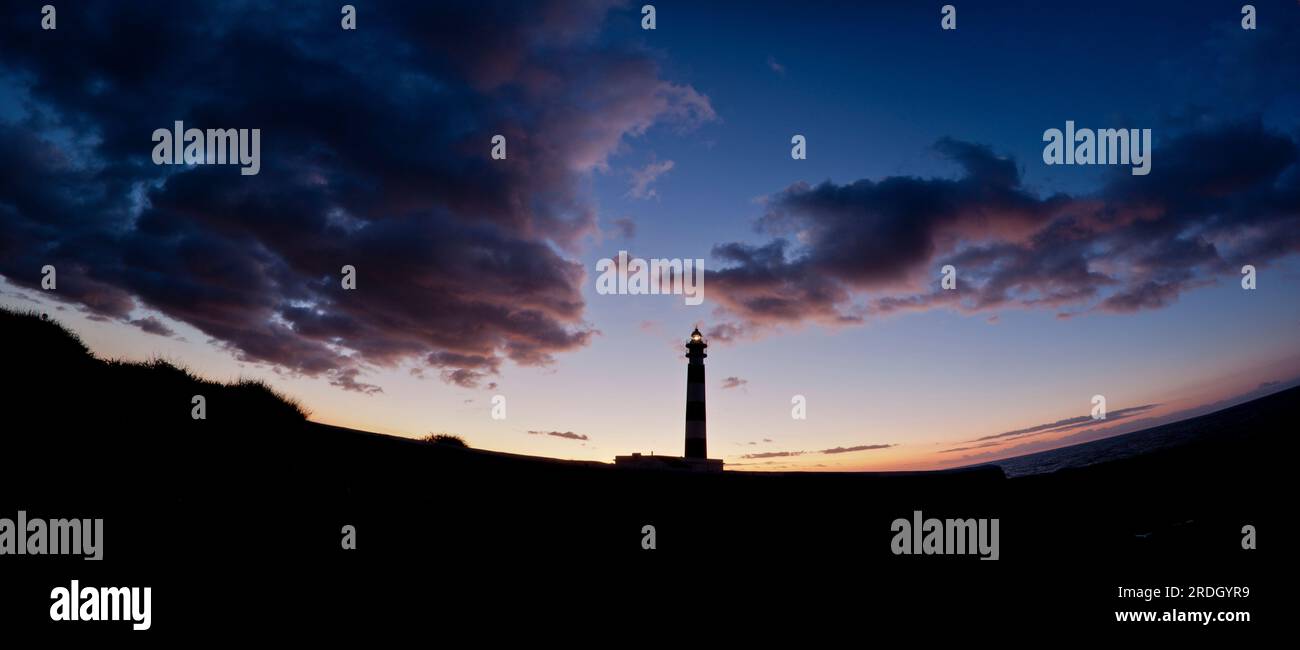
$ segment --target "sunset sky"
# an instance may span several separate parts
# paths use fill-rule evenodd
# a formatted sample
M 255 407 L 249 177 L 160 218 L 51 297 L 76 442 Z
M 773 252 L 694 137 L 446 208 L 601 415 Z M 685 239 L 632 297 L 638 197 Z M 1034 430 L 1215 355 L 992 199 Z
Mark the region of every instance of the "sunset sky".
M 303 402 L 318 421 L 406 436 L 451 431 L 481 449 L 599 461 L 635 451 L 682 454 L 686 339 L 695 325 L 707 334 L 709 453 L 740 469 L 930 469 L 990 460 L 1150 426 L 1300 382 L 1300 3 L 1258 1 L 1259 29 L 1243 30 L 1233 3 L 959 3 L 957 30 L 940 30 L 940 3 L 657 3 L 657 29 L 641 30 L 640 2 L 396 3 L 356 1 L 358 30 L 340 30 L 337 5 L 294 3 L 59 2 L 58 30 L 40 30 L 40 2 L 5 2 L 0 23 L 0 305 L 50 312 L 104 357 L 172 359 L 212 378 L 260 377 Z M 1135 177 L 1126 166 L 1045 166 L 1042 134 L 1070 120 L 1082 127 L 1152 129 L 1151 174 Z M 180 119 L 190 128 L 261 128 L 261 172 L 252 177 L 226 165 L 153 165 L 151 133 Z M 705 259 L 704 304 L 690 307 L 681 296 L 598 295 L 596 263 L 623 250 L 637 257 Z M 1107 397 L 1105 428 L 1087 419 L 1095 393 Z M 58 268 L 58 291 L 40 291 L 42 266 Z M 957 268 L 958 291 L 939 289 L 940 268 Z M 807 136 L 808 159 L 790 158 L 792 135 Z M 340 289 L 341 266 L 357 267 L 357 290 Z M 508 159 L 489 158 L 496 133 L 508 137 Z M 1240 268 L 1257 267 L 1258 289 L 1242 290 Z M 792 396 L 807 397 L 807 420 L 790 418 Z M 506 397 L 506 419 L 491 419 L 492 396 Z

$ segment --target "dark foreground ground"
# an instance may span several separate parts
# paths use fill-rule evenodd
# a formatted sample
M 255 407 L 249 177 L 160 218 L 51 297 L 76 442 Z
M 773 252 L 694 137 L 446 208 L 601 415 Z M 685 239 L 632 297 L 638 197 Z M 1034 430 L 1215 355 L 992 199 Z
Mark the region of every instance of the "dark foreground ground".
M 0 516 L 104 518 L 104 560 L 0 555 L 0 621 L 5 629 L 138 635 L 125 623 L 51 623 L 49 591 L 76 578 L 85 586 L 153 586 L 153 636 L 242 630 L 351 631 L 385 636 L 398 627 L 423 628 L 432 640 L 469 632 L 482 640 L 508 633 L 583 636 L 612 621 L 627 621 L 621 634 L 675 637 L 703 627 L 731 634 L 790 634 L 815 647 L 888 629 L 925 635 L 942 631 L 992 639 L 1044 628 L 1063 635 L 1095 629 L 1120 634 L 1182 633 L 1240 635 L 1289 619 L 1290 588 L 1279 573 L 1289 542 L 1296 411 L 1300 390 L 1287 391 L 1186 422 L 1200 432 L 1185 444 L 1124 460 L 1008 480 L 998 468 L 904 475 L 727 473 L 714 475 L 627 471 L 599 465 L 542 460 L 417 442 L 314 424 L 263 386 L 206 384 L 171 366 L 112 364 L 91 358 L 74 338 L 39 318 L 0 313 L 0 349 L 6 360 L 0 447 Z M 931 518 L 999 518 L 999 559 L 893 555 L 890 524 L 916 510 Z M 1250 611 L 1251 624 L 1114 623 L 1116 609 Z M 1249 598 L 1146 601 L 1116 598 L 1118 587 L 1247 586 Z M 192 395 L 207 397 L 207 420 L 191 419 Z M 1242 550 L 1242 526 L 1256 526 L 1259 549 Z M 357 549 L 341 549 L 342 526 L 356 526 Z M 657 549 L 642 549 L 642 527 L 655 526 Z

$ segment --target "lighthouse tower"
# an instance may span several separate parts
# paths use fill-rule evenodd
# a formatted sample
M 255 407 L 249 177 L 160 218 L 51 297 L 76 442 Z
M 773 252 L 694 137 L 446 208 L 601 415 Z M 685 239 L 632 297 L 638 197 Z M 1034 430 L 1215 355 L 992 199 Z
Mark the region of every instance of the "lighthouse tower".
M 707 356 L 704 351 L 707 345 L 697 327 L 692 333 L 686 346 L 688 363 L 685 423 L 685 453 L 682 457 L 635 453 L 624 456 L 616 456 L 614 460 L 617 467 L 640 470 L 646 469 L 703 472 L 723 472 L 724 464 L 723 459 L 711 459 L 707 458 L 705 403 L 705 375 L 703 359 Z
M 707 459 L 705 389 L 705 373 L 704 360 L 708 355 L 703 351 L 708 347 L 697 327 L 692 333 L 686 347 L 688 351 L 685 358 L 689 359 L 687 375 L 687 395 L 685 417 L 685 458 L 690 459 Z

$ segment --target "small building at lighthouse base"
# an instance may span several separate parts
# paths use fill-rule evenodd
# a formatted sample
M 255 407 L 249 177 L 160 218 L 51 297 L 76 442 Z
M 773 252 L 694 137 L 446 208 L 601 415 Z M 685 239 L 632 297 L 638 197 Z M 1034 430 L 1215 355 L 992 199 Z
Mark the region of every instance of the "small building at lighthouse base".
M 699 459 L 674 456 L 654 455 L 644 455 L 637 452 L 629 456 L 616 456 L 614 462 L 617 467 L 633 469 L 646 469 L 703 472 L 722 472 L 724 463 L 722 459 Z

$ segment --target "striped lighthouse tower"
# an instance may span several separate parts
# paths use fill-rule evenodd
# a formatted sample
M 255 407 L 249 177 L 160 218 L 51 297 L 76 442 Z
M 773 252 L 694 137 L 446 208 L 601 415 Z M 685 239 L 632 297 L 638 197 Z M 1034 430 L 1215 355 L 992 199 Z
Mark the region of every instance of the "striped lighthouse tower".
M 705 375 L 704 358 L 707 356 L 704 351 L 707 345 L 697 327 L 691 335 L 690 340 L 686 345 L 688 360 L 687 395 L 685 421 L 685 457 L 689 459 L 707 459 L 705 400 Z

